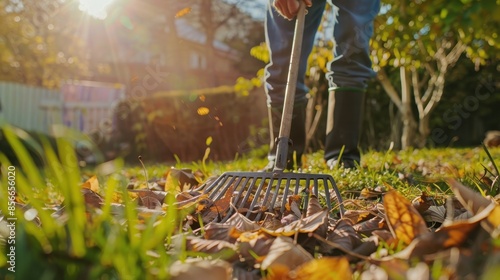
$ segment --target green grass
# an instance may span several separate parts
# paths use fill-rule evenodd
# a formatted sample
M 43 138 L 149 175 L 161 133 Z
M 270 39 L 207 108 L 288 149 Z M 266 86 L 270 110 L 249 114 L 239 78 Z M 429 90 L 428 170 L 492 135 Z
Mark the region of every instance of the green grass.
M 119 159 L 112 164 L 112 171 L 103 172 L 98 168 L 94 170 L 82 170 L 78 167 L 74 153 L 68 142 L 59 138 L 57 147 L 60 157 L 45 143 L 44 148 L 49 164 L 43 169 L 36 167 L 19 140 L 9 128 L 4 130 L 22 165 L 16 169 L 16 188 L 20 204 L 16 211 L 16 275 L 7 272 L 7 249 L 5 231 L 0 231 L 0 275 L 7 279 L 43 279 L 168 279 L 170 266 L 176 261 L 185 259 L 190 253 L 182 250 L 183 246 L 176 243 L 174 236 L 182 232 L 181 225 L 185 215 L 171 206 L 175 198 L 173 192 L 166 196 L 163 213 L 138 213 L 136 203 L 126 190 L 130 180 L 133 176 L 139 183 L 164 177 L 170 167 L 200 170 L 205 180 L 210 176 L 216 176 L 226 171 L 257 171 L 266 164 L 262 151 L 227 162 L 211 162 L 208 156 L 199 162 L 166 164 L 145 164 L 145 170 L 139 163 L 135 166 L 125 166 Z M 328 171 L 320 152 L 306 155 L 302 172 L 332 174 L 345 198 L 354 197 L 363 190 L 385 190 L 395 188 L 410 200 L 424 192 L 442 201 L 450 192 L 444 180 L 451 177 L 457 178 L 486 195 L 496 195 L 499 182 L 488 185 L 484 175 L 493 180 L 499 162 L 491 161 L 500 158 L 500 148 L 487 150 L 479 147 L 460 149 L 456 148 L 397 151 L 369 151 L 364 153 L 361 168 L 354 170 L 337 169 Z M 101 193 L 105 200 L 101 209 L 89 209 L 85 204 L 80 188 L 81 183 L 94 174 L 98 175 Z M 0 206 L 3 218 L 7 217 L 8 209 L 7 177 L 3 175 L 0 181 Z M 6 174 L 9 163 L 1 154 L 2 174 Z M 124 207 L 116 207 L 116 197 L 120 197 Z M 27 214 L 37 213 L 36 219 Z

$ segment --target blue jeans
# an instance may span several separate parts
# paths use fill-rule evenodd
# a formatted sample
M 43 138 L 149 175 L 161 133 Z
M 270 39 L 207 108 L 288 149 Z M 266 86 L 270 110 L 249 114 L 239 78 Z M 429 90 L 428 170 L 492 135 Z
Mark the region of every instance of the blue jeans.
M 327 78 L 329 82 L 329 87 L 333 90 L 340 87 L 366 89 L 368 79 L 374 76 L 369 55 L 369 41 L 373 33 L 373 21 L 379 11 L 380 5 L 380 0 L 327 0 L 333 5 L 334 19 L 333 37 L 334 43 L 334 60 L 328 63 L 328 69 Z M 266 66 L 265 87 L 268 105 L 273 106 L 283 105 L 291 51 L 295 22 L 287 20 L 278 14 L 272 7 L 273 0 L 269 0 L 265 22 L 266 40 L 270 53 L 270 63 Z M 307 68 L 307 60 L 314 44 L 315 36 L 325 10 L 326 0 L 312 0 L 313 6 L 307 9 L 302 46 L 302 51 L 299 66 L 295 103 L 306 102 L 309 90 L 304 81 Z

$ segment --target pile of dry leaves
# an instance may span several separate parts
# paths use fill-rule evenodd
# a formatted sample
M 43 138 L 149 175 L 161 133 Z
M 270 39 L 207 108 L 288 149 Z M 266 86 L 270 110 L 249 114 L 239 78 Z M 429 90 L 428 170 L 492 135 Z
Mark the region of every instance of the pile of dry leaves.
M 178 191 L 176 207 L 188 213 L 185 217 L 183 227 L 167 250 L 187 250 L 197 256 L 173 264 L 170 271 L 174 279 L 350 279 L 354 277 L 361 279 L 429 279 L 439 277 L 446 279 L 487 277 L 496 273 L 500 265 L 500 245 L 498 237 L 500 228 L 500 206 L 492 199 L 486 198 L 453 179 L 449 181 L 455 197 L 444 205 L 437 205 L 434 200 L 424 194 L 410 202 L 396 190 L 382 191 L 378 200 L 366 201 L 343 201 L 348 209 L 341 217 L 332 215 L 328 208 L 322 207 L 315 196 L 311 196 L 307 209 L 300 210 L 300 196 L 289 196 L 285 213 L 268 213 L 257 221 L 247 218 L 241 209 L 235 209 L 232 202 L 233 190 L 229 189 L 219 201 L 212 201 L 205 195 L 191 191 Z M 167 206 L 164 202 L 166 190 L 140 189 L 130 189 L 136 196 L 140 209 L 163 212 Z M 92 188 L 96 183 L 89 180 L 82 188 L 88 207 L 100 207 L 103 200 Z M 172 175 L 182 184 L 196 185 L 197 181 L 191 172 L 178 172 Z M 163 187 L 165 183 L 159 182 L 158 186 Z

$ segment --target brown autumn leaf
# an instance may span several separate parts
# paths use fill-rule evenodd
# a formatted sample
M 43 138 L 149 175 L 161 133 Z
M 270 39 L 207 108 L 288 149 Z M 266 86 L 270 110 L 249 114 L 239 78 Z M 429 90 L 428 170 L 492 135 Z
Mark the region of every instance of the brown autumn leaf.
M 195 279 L 212 280 L 232 280 L 232 268 L 231 264 L 225 261 L 218 259 L 213 260 L 199 259 L 194 258 L 192 259 L 188 259 L 184 261 L 176 261 L 170 266 L 169 272 L 173 280 L 191 280 Z
M 261 230 L 273 236 L 291 236 L 298 232 L 301 233 L 311 233 L 317 230 L 320 226 L 324 225 L 328 217 L 328 209 L 326 209 L 313 215 L 293 222 L 287 225 L 274 230 L 263 227 L 262 226 Z
M 300 266 L 288 274 L 294 277 L 290 279 L 301 280 L 316 280 L 339 279 L 352 279 L 352 274 L 349 262 L 347 258 L 343 257 L 324 257 L 324 258 L 312 260 Z
M 391 190 L 385 194 L 383 199 L 384 203 L 385 213 L 388 224 L 391 231 L 397 239 L 408 245 L 417 237 L 429 232 L 426 223 L 422 217 L 409 201 L 396 191 L 395 190 Z
M 374 217 L 368 220 L 353 225 L 353 227 L 358 234 L 367 236 L 371 235 L 373 231 L 379 230 L 387 228 L 387 223 L 385 219 L 381 217 L 377 216 L 374 216 Z
M 331 242 L 343 249 L 345 251 L 351 251 L 362 243 L 360 237 L 354 229 L 352 221 L 348 219 L 340 219 L 335 225 L 333 230 L 329 231 L 327 235 L 326 239 Z M 332 254 L 338 254 L 338 249 L 330 246 L 326 243 L 321 243 L 321 252 L 331 255 Z
M 183 191 L 191 189 L 199 185 L 200 182 L 191 169 L 183 169 L 171 168 L 167 173 L 165 185 L 165 191 L 172 189 L 179 189 Z
M 199 252 L 209 254 L 218 254 L 226 259 L 232 259 L 237 258 L 236 250 L 237 252 L 237 246 L 233 243 L 221 240 L 208 240 L 194 237 L 190 237 L 186 239 L 186 251 Z
M 211 223 L 205 226 L 204 232 L 205 232 L 204 236 L 206 239 L 210 239 L 232 241 L 236 241 L 240 234 L 246 232 L 251 232 L 259 230 L 260 226 L 255 223 L 239 213 L 235 213 L 224 223 Z
M 89 206 L 93 208 L 101 208 L 104 203 L 104 199 L 97 193 L 93 191 L 89 188 L 82 188 L 81 191 L 83 195 L 86 206 Z
M 251 264 L 259 263 L 263 261 L 269 252 L 271 246 L 274 241 L 274 238 L 272 238 L 268 235 L 263 233 L 257 232 L 244 232 L 238 237 L 236 244 L 239 250 L 240 256 L 240 260 Z
M 395 258 L 410 259 L 414 257 L 421 257 L 425 255 L 432 254 L 445 249 L 453 247 L 458 247 L 467 241 L 480 224 L 488 219 L 489 215 L 497 206 L 491 203 L 488 207 L 476 215 L 467 220 L 462 220 L 446 223 L 434 232 L 430 232 L 417 238 L 403 250 L 391 256 Z
M 500 206 L 496 205 L 493 210 L 489 213 L 487 219 L 481 223 L 482 227 L 487 231 L 490 233 L 493 238 L 497 238 L 500 234 Z
M 162 191 L 155 191 L 148 189 L 137 189 L 135 190 L 128 190 L 129 192 L 136 193 L 137 195 L 138 204 L 139 206 L 143 206 L 149 209 L 154 209 L 161 208 L 167 193 Z
M 217 209 L 218 212 L 223 216 L 225 216 L 229 209 L 230 209 L 232 197 L 234 192 L 235 187 L 234 186 L 230 186 L 227 190 L 223 197 L 215 201 L 214 205 Z
M 373 211 L 363 209 L 359 210 L 349 209 L 344 213 L 343 217 L 344 219 L 348 219 L 350 220 L 355 224 L 372 219 L 374 216 L 372 212 Z
M 215 202 L 208 198 L 198 201 L 197 210 L 195 214 L 199 214 L 204 223 L 206 224 L 213 221 L 217 219 L 221 219 L 225 217 L 231 205 L 231 201 L 234 190 L 234 186 L 230 186 L 226 192 L 223 197 L 215 201 Z
M 482 195 L 463 185 L 459 182 L 451 178 L 448 182 L 452 190 L 457 198 L 464 207 L 475 215 L 483 209 L 490 205 L 493 201 L 486 198 L 482 196 Z
M 422 214 L 423 213 L 428 210 L 431 206 L 435 205 L 434 201 L 433 201 L 432 197 L 430 197 L 424 192 L 422 192 L 422 194 L 414 199 L 413 198 L 412 204 L 418 212 Z
M 261 267 L 264 270 L 268 270 L 272 271 L 284 266 L 290 269 L 294 268 L 309 261 L 314 259 L 312 255 L 299 245 L 295 244 L 291 238 L 283 236 L 278 236 L 273 242 L 270 247 L 269 253 L 262 262 Z
M 312 194 L 311 194 L 308 205 L 306 213 L 306 217 L 309 216 L 310 216 L 323 210 L 316 195 Z
M 100 188 L 98 180 L 96 176 L 95 175 L 91 177 L 80 186 L 85 189 L 89 189 L 96 193 L 98 193 L 100 192 Z

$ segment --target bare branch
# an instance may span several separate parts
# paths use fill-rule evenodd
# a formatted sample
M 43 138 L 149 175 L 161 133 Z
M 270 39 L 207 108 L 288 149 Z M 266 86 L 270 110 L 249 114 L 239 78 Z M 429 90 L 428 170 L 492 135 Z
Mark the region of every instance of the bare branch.
M 400 110 L 402 110 L 402 102 L 398 92 L 397 91 L 391 83 L 387 76 L 387 74 L 383 68 L 381 68 L 377 73 L 377 78 L 380 82 L 382 86 L 392 101 L 398 108 Z
M 414 97 L 417 108 L 420 117 L 424 112 L 423 101 L 421 97 L 420 90 L 419 82 L 418 73 L 415 67 L 412 67 L 411 70 L 412 84 L 414 92 Z

